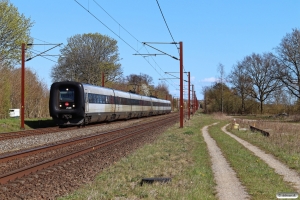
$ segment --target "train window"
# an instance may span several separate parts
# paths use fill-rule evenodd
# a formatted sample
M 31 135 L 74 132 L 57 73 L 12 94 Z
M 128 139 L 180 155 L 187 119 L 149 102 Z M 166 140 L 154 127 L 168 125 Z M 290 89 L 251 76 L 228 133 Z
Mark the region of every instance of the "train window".
M 75 97 L 74 93 L 74 89 L 72 88 L 59 88 L 59 93 L 60 101 L 67 102 L 74 102 L 74 97 Z
M 100 102 L 101 104 L 105 104 L 106 102 L 106 96 L 104 95 L 100 95 Z
M 98 94 L 88 93 L 88 102 L 90 103 L 105 104 L 106 104 L 107 100 L 106 97 L 107 99 L 106 95 L 102 95 Z

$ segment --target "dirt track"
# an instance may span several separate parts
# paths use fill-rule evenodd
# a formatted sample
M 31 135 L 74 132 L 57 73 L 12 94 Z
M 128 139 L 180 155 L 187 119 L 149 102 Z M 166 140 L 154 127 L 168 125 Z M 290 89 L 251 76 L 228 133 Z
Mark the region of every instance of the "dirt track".
M 208 130 L 208 126 L 205 126 L 202 130 L 203 135 L 204 139 L 207 144 L 208 150 L 211 157 L 213 173 L 214 173 L 215 180 L 217 184 L 216 191 L 217 191 L 217 195 L 220 200 L 235 200 L 249 199 L 249 197 L 247 193 L 236 176 L 236 174 L 232 168 L 231 168 L 226 160 L 222 154 L 221 150 L 220 149 L 217 145 L 215 141 L 209 135 Z
M 214 139 L 211 138 L 208 132 L 208 126 L 204 126 L 202 130 L 203 136 L 205 141 L 207 145 L 208 150 L 211 157 L 212 167 L 214 175 L 215 180 L 217 185 L 216 188 L 217 195 L 220 200 L 231 200 L 235 199 L 239 200 L 244 199 L 250 199 L 250 198 L 244 187 L 241 184 L 234 171 L 230 166 L 222 154 L 221 149 L 217 145 Z M 273 155 L 267 154 L 261 150 L 257 147 L 245 141 L 225 130 L 227 125 L 222 127 L 222 131 L 228 135 L 233 138 L 254 154 L 261 159 L 272 168 L 275 169 L 275 172 L 283 176 L 284 181 L 291 183 L 298 193 L 300 193 L 300 183 L 299 174 L 295 171 L 289 168 L 285 165 L 276 159 Z

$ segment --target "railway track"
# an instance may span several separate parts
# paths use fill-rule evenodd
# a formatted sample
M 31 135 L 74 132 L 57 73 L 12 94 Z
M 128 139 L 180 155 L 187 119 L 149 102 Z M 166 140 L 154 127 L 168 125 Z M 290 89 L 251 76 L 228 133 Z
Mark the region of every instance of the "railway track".
M 55 127 L 51 128 L 44 128 L 34 129 L 19 131 L 14 132 L 2 133 L 0 135 L 0 141 L 5 140 L 18 138 L 31 136 L 35 135 L 39 135 L 44 134 L 57 132 L 65 130 L 70 130 L 77 129 L 77 127 L 70 127 L 63 129 L 58 127 Z
M 19 131 L 3 133 L 0 133 L 0 141 L 5 140 L 13 139 L 31 136 L 58 132 L 65 131 L 75 130 L 79 128 L 80 127 L 74 126 L 68 127 L 64 127 L 62 128 L 57 126 L 57 127 L 46 128 L 32 129 Z M 94 124 L 90 124 L 86 126 L 88 127 L 101 126 L 108 124 L 107 123 L 113 124 L 121 122 L 119 121 L 113 121 L 111 122 Z M 143 119 L 147 119 L 151 120 L 151 118 L 160 117 L 158 116 L 153 116 L 155 117 L 145 118 Z M 174 115 L 174 113 L 172 114 L 168 114 L 170 115 Z M 132 120 L 134 120 L 133 118 Z M 176 116 L 176 113 L 175 114 Z
M 166 125 L 171 124 L 178 120 L 178 115 L 167 115 L 170 117 L 163 119 L 160 118 L 154 121 L 138 125 L 111 131 L 104 132 L 78 138 L 74 138 L 66 141 L 55 144 L 42 146 L 17 152 L 18 153 L 11 153 L 8 155 L 4 155 L 0 156 L 0 167 L 1 171 L 0 180 L 0 184 L 6 184 L 24 176 L 35 173 L 39 171 L 71 159 L 97 150 L 103 148 L 114 145 L 120 142 L 122 142 L 140 135 L 146 132 L 152 131 Z

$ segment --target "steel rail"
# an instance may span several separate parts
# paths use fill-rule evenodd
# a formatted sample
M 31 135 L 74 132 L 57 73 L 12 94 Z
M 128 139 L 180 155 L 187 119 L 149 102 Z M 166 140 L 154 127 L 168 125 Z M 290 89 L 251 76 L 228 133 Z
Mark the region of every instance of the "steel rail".
M 90 146 L 86 148 L 70 153 L 63 155 L 59 157 L 34 164 L 30 166 L 26 167 L 4 174 L 0 176 L 0 184 L 4 184 L 16 179 L 24 176 L 30 174 L 57 164 L 68 160 L 79 156 L 89 152 L 94 151 L 97 149 L 113 144 L 134 136 L 142 132 L 149 131 L 147 130 L 153 129 L 153 124 L 151 124 L 151 126 L 141 129 L 120 137 L 104 142 L 102 142 L 96 145 Z M 159 126 L 157 125 L 160 125 L 172 122 L 175 118 L 176 117 L 172 118 L 168 118 L 167 120 L 161 120 L 156 123 L 154 127 L 158 128 Z M 146 126 L 144 125 L 139 125 L 142 126 Z
M 80 137 L 81 138 L 70 139 L 67 141 L 59 143 L 60 144 L 46 145 L 29 149 L 18 152 L 0 156 L 0 163 L 3 163 L 11 160 L 28 156 L 43 152 L 50 151 L 54 149 L 62 148 L 68 146 L 78 143 L 100 138 L 109 134 L 116 134 L 122 131 L 126 131 L 144 126 L 145 125 L 136 125 L 128 127 L 102 132 L 97 132 L 97 133 L 86 136 Z
M 55 127 L 41 128 L 33 129 L 18 131 L 10 132 L 0 133 L 0 141 L 5 140 L 18 138 L 31 136 L 36 135 L 40 135 L 50 133 L 58 132 L 63 131 L 67 131 L 71 130 L 78 129 L 78 126 L 70 126 L 72 127 L 67 127 L 63 128 Z M 106 125 L 105 121 L 104 123 L 93 124 L 89 124 L 88 127 L 90 127 Z M 111 123 L 118 123 L 121 121 L 111 121 L 113 122 L 108 122 Z M 158 116 L 152 116 L 154 117 L 158 117 L 162 115 L 156 115 Z M 147 119 L 149 118 L 144 118 Z M 171 113 L 170 115 L 172 115 Z

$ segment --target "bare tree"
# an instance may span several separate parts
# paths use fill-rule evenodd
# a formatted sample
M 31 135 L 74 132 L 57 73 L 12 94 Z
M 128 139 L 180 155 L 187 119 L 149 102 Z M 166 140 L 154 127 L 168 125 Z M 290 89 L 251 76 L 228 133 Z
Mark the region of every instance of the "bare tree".
M 233 69 L 227 79 L 228 79 L 229 83 L 233 85 L 234 92 L 235 90 L 237 95 L 241 98 L 241 113 L 243 114 L 245 111 L 245 101 L 249 95 L 248 94 L 252 87 L 251 80 L 250 76 L 246 73 L 246 70 L 243 64 L 244 63 L 238 62 L 233 68 Z
M 284 84 L 290 92 L 298 98 L 299 101 L 300 97 L 300 31 L 297 29 L 293 29 L 292 33 L 288 33 L 281 41 L 280 45 L 276 48 L 276 51 L 278 55 L 277 57 L 281 65 L 280 66 L 277 71 L 277 78 L 279 78 Z
M 251 56 L 247 56 L 242 62 L 247 74 L 251 80 L 252 88 L 251 90 L 247 91 L 250 96 L 256 99 L 260 102 L 260 112 L 263 113 L 263 104 L 266 99 L 275 91 L 281 87 L 280 81 L 276 78 L 275 74 L 279 64 L 277 60 L 272 53 L 265 53 L 261 55 L 253 53 Z
M 221 84 L 221 111 L 223 114 L 223 85 L 225 80 L 224 79 L 225 76 L 224 65 L 220 63 L 218 67 L 218 71 L 220 74 L 219 80 Z

